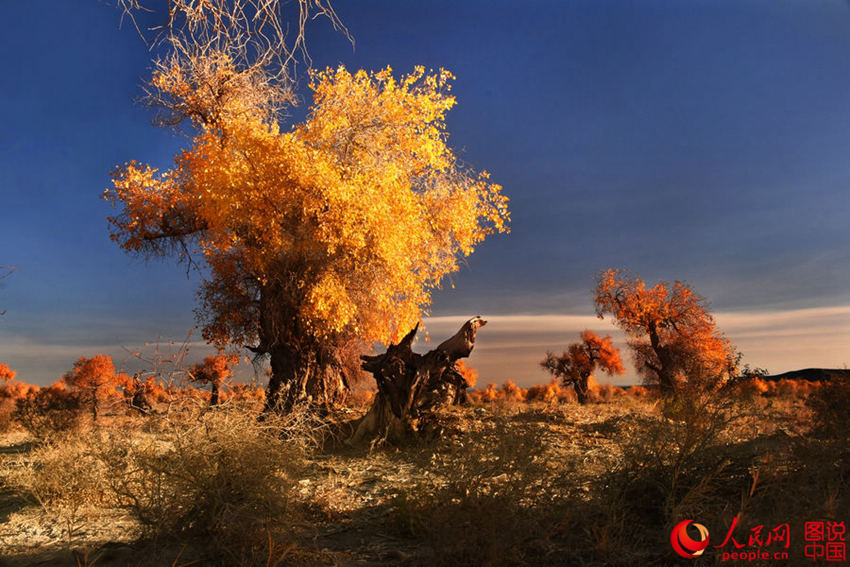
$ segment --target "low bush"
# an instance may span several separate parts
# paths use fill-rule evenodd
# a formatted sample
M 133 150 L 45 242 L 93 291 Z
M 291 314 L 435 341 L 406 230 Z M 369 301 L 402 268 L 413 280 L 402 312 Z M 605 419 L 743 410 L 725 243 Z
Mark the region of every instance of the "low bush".
M 107 466 L 110 492 L 119 505 L 127 510 L 142 524 L 148 535 L 156 540 L 178 536 L 201 536 L 208 543 L 207 550 L 226 564 L 253 564 L 254 560 L 265 562 L 275 533 L 288 532 L 298 507 L 292 499 L 294 476 L 302 463 L 303 449 L 297 442 L 281 437 L 279 424 L 269 422 L 258 423 L 254 414 L 231 408 L 204 412 L 190 428 L 178 423 L 169 430 L 167 424 L 158 428 L 162 433 L 149 439 L 112 432 L 101 445 L 99 457 Z
M 826 438 L 846 440 L 850 438 L 850 391 L 850 379 L 843 377 L 834 379 L 820 386 L 808 397 L 806 402 L 812 413 L 812 429 L 815 434 Z
M 17 399 L 14 419 L 36 438 L 44 439 L 56 433 L 78 430 L 86 420 L 83 406 L 79 397 L 74 393 L 65 388 L 61 382 L 47 388 L 43 388 L 26 397 Z
M 510 429 L 502 417 L 497 419 L 490 428 L 465 437 L 462 443 L 447 443 L 436 449 L 428 448 L 421 453 L 421 467 L 430 470 L 427 480 L 412 483 L 392 499 L 392 525 L 403 535 L 424 541 L 433 549 L 433 565 L 472 565 L 539 564 L 547 536 L 553 532 L 552 499 L 558 495 L 546 490 L 547 470 L 540 438 L 530 429 L 518 432 Z
M 37 446 L 26 456 L 4 470 L 3 483 L 25 498 L 39 505 L 47 515 L 60 521 L 64 528 L 69 545 L 73 543 L 74 536 L 87 517 L 96 517 L 98 509 L 108 503 L 103 490 L 105 483 L 105 466 L 96 458 L 93 447 L 97 442 L 91 433 L 80 436 L 75 434 L 56 435 L 46 442 Z

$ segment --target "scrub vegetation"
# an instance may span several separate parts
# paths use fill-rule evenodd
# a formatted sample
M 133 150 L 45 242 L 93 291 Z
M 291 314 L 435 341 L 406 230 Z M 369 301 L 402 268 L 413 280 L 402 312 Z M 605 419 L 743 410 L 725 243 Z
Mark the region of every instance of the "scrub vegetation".
M 574 390 L 554 383 L 523 389 L 511 384 L 472 391 L 468 404 L 440 409 L 441 435 L 411 437 L 402 442 L 347 443 L 357 418 L 367 412 L 368 395 L 321 417 L 305 406 L 258 420 L 263 404 L 262 391 L 222 388 L 218 404 L 210 406 L 210 391 L 195 389 L 188 372 L 182 386 L 153 391 L 148 409 L 138 412 L 129 393 L 119 392 L 104 399 L 96 420 L 82 399 L 89 391 L 24 387 L 13 379 L 0 388 L 6 426 L 0 441 L 0 536 L 4 565 L 191 565 L 600 565 L 677 564 L 668 540 L 671 528 L 683 518 L 697 518 L 717 537 L 737 518 L 736 540 L 743 542 L 754 525 L 798 524 L 816 518 L 843 519 L 849 510 L 846 489 L 848 465 L 846 414 L 841 404 L 850 391 L 847 383 L 772 382 L 758 377 L 717 392 L 693 391 L 678 397 L 659 396 L 658 389 L 589 384 L 587 403 L 578 404 Z M 721 551 L 710 549 L 696 564 L 712 563 Z M 790 549 L 802 561 L 802 545 Z

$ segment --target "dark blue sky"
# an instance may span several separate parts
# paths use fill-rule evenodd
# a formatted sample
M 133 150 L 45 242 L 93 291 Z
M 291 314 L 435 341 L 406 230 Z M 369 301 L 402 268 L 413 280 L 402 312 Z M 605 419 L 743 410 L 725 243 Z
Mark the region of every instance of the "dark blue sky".
M 365 2 L 335 3 L 357 46 L 317 20 L 308 37 L 314 64 L 408 71 L 415 65 L 449 68 L 457 77 L 453 91 L 460 103 L 448 118 L 452 144 L 472 167 L 489 170 L 511 199 L 512 234 L 487 240 L 453 279 L 457 287 L 437 293 L 432 311 L 434 315 L 591 314 L 593 274 L 609 267 L 628 267 L 649 279 L 683 279 L 693 284 L 721 312 L 759 312 L 850 306 L 850 7 L 842 1 L 735 1 Z M 115 165 L 133 158 L 166 168 L 184 139 L 150 125 L 151 112 L 134 102 L 148 73 L 150 54 L 131 28 L 118 29 L 119 12 L 95 1 L 71 2 L 15 2 L 4 6 L 5 25 L 0 40 L 0 237 L 0 264 L 17 264 L 18 272 L 0 283 L 0 358 L 33 382 L 51 381 L 88 350 L 136 346 L 159 336 L 181 338 L 191 326 L 196 282 L 172 262 L 148 263 L 126 256 L 107 238 L 108 204 L 99 198 Z

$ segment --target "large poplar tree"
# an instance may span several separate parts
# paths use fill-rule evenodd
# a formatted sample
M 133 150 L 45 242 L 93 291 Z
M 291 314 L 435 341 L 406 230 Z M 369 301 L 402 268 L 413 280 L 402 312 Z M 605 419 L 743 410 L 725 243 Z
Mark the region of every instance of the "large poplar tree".
M 397 79 L 389 68 L 375 73 L 332 68 L 312 75 L 313 102 L 305 123 L 285 128 L 279 111 L 283 93 L 264 66 L 249 65 L 229 51 L 180 49 L 157 64 L 149 84 L 150 98 L 166 111 L 163 123 L 188 119 L 194 129 L 190 147 L 176 155 L 174 167 L 165 171 L 133 161 L 117 168 L 105 196 L 122 210 L 110 220 L 113 238 L 126 252 L 174 257 L 199 267 L 204 275 L 197 312 L 206 339 L 218 347 L 243 346 L 270 358 L 271 370 L 266 409 L 307 401 L 332 404 L 348 391 L 348 378 L 343 354 L 357 344 L 397 341 L 414 327 L 431 301 L 431 292 L 488 233 L 507 231 L 507 200 L 485 172 L 477 173 L 460 163 L 446 142 L 445 114 L 454 104 L 448 71 L 427 72 L 421 67 Z

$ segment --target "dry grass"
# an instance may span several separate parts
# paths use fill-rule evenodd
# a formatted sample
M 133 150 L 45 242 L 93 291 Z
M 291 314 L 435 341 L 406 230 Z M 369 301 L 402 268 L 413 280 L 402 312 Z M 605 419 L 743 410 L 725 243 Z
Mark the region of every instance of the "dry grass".
M 9 433 L 0 447 L 0 521 L 0 543 L 20 565 L 49 557 L 49 564 L 144 565 L 675 565 L 668 539 L 671 526 L 684 517 L 701 519 L 714 534 L 723 531 L 735 516 L 742 527 L 850 516 L 846 491 L 850 460 L 836 404 L 837 394 L 810 403 L 814 429 L 804 399 L 791 395 L 688 396 L 662 402 L 637 389 L 632 395 L 598 393 L 597 402 L 584 406 L 556 401 L 539 387 L 539 403 L 496 400 L 442 414 L 446 433 L 442 440 L 360 450 L 325 441 L 333 429 L 305 412 L 257 422 L 254 405 L 227 403 L 212 411 L 188 398 L 147 416 L 113 416 L 92 426 L 40 435 Z M 702 562 L 713 561 L 713 550 Z

